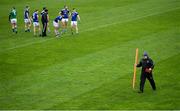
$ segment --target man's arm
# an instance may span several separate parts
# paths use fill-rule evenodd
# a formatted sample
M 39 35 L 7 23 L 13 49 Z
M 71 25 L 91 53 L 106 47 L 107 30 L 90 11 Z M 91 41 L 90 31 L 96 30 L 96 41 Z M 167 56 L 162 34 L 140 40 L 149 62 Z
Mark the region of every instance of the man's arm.
M 152 59 L 150 59 L 150 66 L 149 70 L 151 71 L 154 67 L 154 64 Z
M 141 67 L 142 65 L 142 59 L 139 63 L 139 64 L 136 65 L 136 67 Z
M 80 17 L 81 16 L 77 15 L 79 21 L 80 21 Z
M 47 22 L 49 22 L 49 14 L 47 14 Z

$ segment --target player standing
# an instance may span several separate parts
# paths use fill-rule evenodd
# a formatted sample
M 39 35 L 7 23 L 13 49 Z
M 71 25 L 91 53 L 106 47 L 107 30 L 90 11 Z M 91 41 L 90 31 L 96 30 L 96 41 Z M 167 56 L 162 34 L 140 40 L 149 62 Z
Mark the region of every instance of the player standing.
M 67 6 L 65 4 L 64 9 L 61 10 L 60 14 L 61 14 L 63 18 L 62 17 L 62 22 L 63 28 L 62 33 L 65 33 L 67 30 L 68 21 L 69 17 L 69 11 Z
M 24 18 L 25 28 L 25 32 L 30 32 L 31 22 L 29 14 L 29 6 L 26 6 L 24 12 Z
M 41 16 L 41 19 L 43 27 L 42 32 L 42 37 L 43 37 L 47 36 L 46 32 L 47 28 L 48 18 L 48 10 L 46 8 L 44 12 Z
M 73 29 L 77 30 L 76 31 L 76 34 L 78 34 L 78 30 L 77 21 L 78 19 L 80 22 L 80 17 L 78 13 L 75 8 L 73 8 L 73 12 L 71 14 L 71 31 L 73 35 Z
M 60 26 L 59 21 L 63 20 L 62 19 L 62 16 L 60 15 L 56 17 L 53 22 L 54 30 L 56 37 L 59 37 L 60 35 L 58 29 L 59 31 Z
M 49 20 L 49 14 L 47 12 L 47 28 L 49 33 L 50 33 L 49 22 L 50 18 Z M 43 10 L 41 12 L 41 18 L 42 16 L 45 12 L 45 10 L 48 8 L 44 7 L 43 6 Z M 42 17 L 41 20 L 42 21 Z M 43 24 L 44 23 L 42 23 L 42 24 Z
M 36 34 L 37 29 L 39 32 L 39 36 L 41 36 L 41 30 L 39 22 L 38 10 L 35 10 L 32 17 L 33 21 L 34 31 L 34 36 L 38 36 Z
M 15 8 L 16 7 L 13 7 L 9 15 L 9 20 L 11 23 L 12 27 L 12 31 L 16 33 L 17 35 L 17 12 Z

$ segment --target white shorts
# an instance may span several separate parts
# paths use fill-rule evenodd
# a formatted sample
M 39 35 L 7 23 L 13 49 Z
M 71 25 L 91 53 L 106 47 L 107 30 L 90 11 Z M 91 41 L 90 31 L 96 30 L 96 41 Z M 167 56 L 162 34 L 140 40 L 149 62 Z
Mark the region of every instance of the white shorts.
M 77 26 L 77 21 L 71 21 L 71 26 Z
M 30 23 L 30 20 L 28 19 L 24 19 L 25 24 L 26 23 Z
M 59 28 L 60 24 L 59 26 L 59 23 L 56 22 L 54 21 L 53 20 L 53 25 L 54 27 Z
M 68 22 L 68 18 L 62 18 L 62 22 Z
M 33 22 L 33 26 L 36 27 L 40 26 L 39 25 L 39 22 Z
M 17 19 L 11 19 L 11 23 L 14 23 L 12 24 L 17 23 Z

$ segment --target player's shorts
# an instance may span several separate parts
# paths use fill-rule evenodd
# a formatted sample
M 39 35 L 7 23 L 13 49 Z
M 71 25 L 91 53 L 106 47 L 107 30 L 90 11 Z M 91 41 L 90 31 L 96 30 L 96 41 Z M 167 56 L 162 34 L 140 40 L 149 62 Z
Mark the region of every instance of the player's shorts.
M 71 26 L 77 26 L 77 21 L 71 21 Z
M 53 20 L 53 25 L 54 27 L 59 28 L 60 24 L 59 26 L 59 23 L 56 22 L 54 21 Z
M 26 23 L 30 23 L 30 20 L 28 19 L 24 19 L 25 24 Z
M 62 18 L 62 22 L 68 22 L 68 18 Z
M 17 23 L 17 19 L 11 19 L 11 23 Z
M 39 22 L 33 22 L 33 26 L 36 27 L 40 26 L 39 25 Z

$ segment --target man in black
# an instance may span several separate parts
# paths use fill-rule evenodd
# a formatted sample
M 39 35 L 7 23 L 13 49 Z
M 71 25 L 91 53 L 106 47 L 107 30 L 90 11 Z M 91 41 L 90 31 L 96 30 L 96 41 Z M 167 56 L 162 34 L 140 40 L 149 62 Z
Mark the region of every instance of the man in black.
M 153 90 L 156 90 L 156 88 L 152 73 L 152 71 L 154 67 L 154 66 L 153 62 L 151 58 L 149 58 L 148 54 L 145 52 L 143 55 L 143 57 L 140 62 L 141 63 L 137 64 L 137 67 L 142 67 L 140 81 L 140 89 L 139 93 L 143 93 L 145 81 L 146 81 L 146 77 L 148 79 L 151 85 Z
M 42 33 L 42 37 L 43 37 L 47 36 L 46 32 L 47 28 L 48 18 L 48 10 L 46 8 L 43 12 L 42 10 L 41 16 L 41 20 L 43 25 Z

